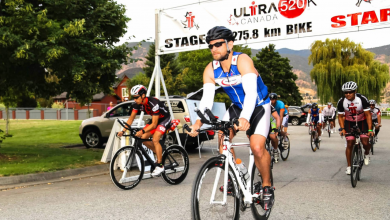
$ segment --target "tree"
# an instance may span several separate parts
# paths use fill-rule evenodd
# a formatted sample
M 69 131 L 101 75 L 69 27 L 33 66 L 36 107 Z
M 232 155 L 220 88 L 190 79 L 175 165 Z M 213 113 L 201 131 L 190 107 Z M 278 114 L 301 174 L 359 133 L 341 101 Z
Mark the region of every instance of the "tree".
M 109 93 L 111 87 L 115 80 L 115 70 L 121 68 L 120 64 L 133 61 L 128 56 L 134 48 L 129 48 L 125 44 L 118 46 L 113 45 L 126 33 L 126 24 L 130 19 L 125 16 L 125 7 L 110 0 L 81 0 L 77 1 L 57 0 L 2 0 L 0 4 L 0 97 L 6 97 L 13 96 L 12 92 L 16 90 L 33 93 L 37 97 L 47 98 L 60 93 L 66 91 L 68 96 L 85 102 L 92 97 L 88 91 Z
M 374 53 L 364 50 L 361 45 L 353 42 L 346 38 L 345 40 L 337 39 L 331 40 L 327 38 L 325 42 L 319 41 L 315 41 L 311 46 L 311 54 L 308 59 L 309 63 L 314 66 L 310 74 L 312 79 L 317 84 L 317 94 L 323 104 L 331 100 L 336 102 L 342 95 L 342 86 L 345 82 L 352 81 L 356 82 L 358 85 L 358 92 L 364 94 L 367 98 L 377 100 L 379 103 L 381 94 L 386 85 L 389 80 L 389 66 L 374 60 Z
M 176 77 L 180 72 L 180 68 L 179 68 L 176 60 L 176 56 L 173 52 L 172 54 L 168 54 L 160 55 L 160 65 L 161 69 L 165 68 L 168 64 L 169 62 L 170 64 L 170 68 L 172 72 L 172 76 Z M 147 66 L 143 68 L 144 73 L 145 71 L 146 76 L 150 78 L 152 76 L 155 65 L 155 43 L 152 43 L 149 47 L 148 53 L 146 57 L 145 56 L 146 60 L 145 65 Z
M 302 98 L 300 94 L 299 90 L 295 82 L 298 77 L 292 72 L 292 66 L 288 63 L 290 62 L 288 58 L 282 58 L 279 53 L 275 51 L 275 44 L 268 44 L 270 45 L 259 51 L 253 59 L 254 65 L 258 71 L 268 89 L 270 93 L 277 93 L 280 97 L 283 102 L 288 105 L 301 105 Z

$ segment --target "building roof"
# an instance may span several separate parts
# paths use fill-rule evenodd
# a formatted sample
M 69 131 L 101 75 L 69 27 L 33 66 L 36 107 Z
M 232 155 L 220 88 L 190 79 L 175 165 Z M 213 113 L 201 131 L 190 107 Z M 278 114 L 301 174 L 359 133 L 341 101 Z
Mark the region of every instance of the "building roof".
M 126 77 L 130 79 L 132 78 L 136 75 L 141 72 L 143 73 L 145 72 L 141 69 L 143 68 L 131 68 L 129 69 L 128 69 L 118 74 L 117 75 L 117 76 L 120 80 L 113 85 L 113 88 L 117 88 L 120 84 L 125 76 L 128 76 Z

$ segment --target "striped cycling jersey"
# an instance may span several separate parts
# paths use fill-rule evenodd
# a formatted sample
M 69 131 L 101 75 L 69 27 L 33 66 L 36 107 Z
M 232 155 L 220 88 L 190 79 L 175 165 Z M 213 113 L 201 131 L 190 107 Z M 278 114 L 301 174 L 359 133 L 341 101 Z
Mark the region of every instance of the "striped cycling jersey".
M 230 70 L 229 72 L 224 72 L 219 61 L 213 61 L 213 65 L 215 82 L 221 86 L 230 98 L 232 102 L 236 105 L 241 109 L 243 109 L 243 105 L 245 97 L 245 93 L 242 84 L 242 78 L 237 66 L 237 62 L 240 54 L 243 54 L 238 52 L 233 52 L 232 60 Z M 264 83 L 259 75 L 257 78 L 257 98 L 256 107 L 269 103 L 271 101 L 268 97 L 268 91 L 267 87 Z

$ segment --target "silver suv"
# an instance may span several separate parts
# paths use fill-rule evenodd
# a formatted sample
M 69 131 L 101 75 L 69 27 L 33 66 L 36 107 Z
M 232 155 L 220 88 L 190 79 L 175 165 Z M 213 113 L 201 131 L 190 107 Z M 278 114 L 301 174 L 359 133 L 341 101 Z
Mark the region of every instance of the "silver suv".
M 82 122 L 79 128 L 79 135 L 84 144 L 87 148 L 94 147 L 102 147 L 103 144 L 107 142 L 114 123 L 117 118 L 122 118 L 127 120 L 132 111 L 132 105 L 135 101 L 127 101 L 117 105 L 101 116 L 87 119 Z M 194 108 L 189 108 L 189 104 L 197 106 L 198 100 L 190 100 L 184 97 L 178 96 L 170 96 L 170 100 L 174 116 L 174 118 L 180 120 L 180 124 L 178 126 L 180 139 L 183 146 L 186 142 L 186 149 L 189 150 L 194 149 L 198 147 L 198 140 L 189 136 L 184 132 L 183 125 L 186 124 L 190 126 L 194 120 L 194 113 L 190 114 L 189 110 Z M 213 139 L 215 135 L 214 132 L 202 132 L 199 137 L 200 142 Z M 177 143 L 175 132 L 172 132 L 167 135 L 166 142 L 167 145 Z M 151 116 L 145 114 L 143 119 L 146 125 L 150 119 L 151 121 Z M 162 102 L 166 99 L 161 98 Z M 139 119 L 139 116 L 135 117 Z

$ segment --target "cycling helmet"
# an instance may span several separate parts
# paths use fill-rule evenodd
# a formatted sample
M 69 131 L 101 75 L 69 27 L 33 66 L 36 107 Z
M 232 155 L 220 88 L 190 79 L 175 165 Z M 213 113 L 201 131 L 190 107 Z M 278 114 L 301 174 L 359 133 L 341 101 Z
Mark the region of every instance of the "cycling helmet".
M 140 96 L 147 93 L 147 90 L 145 86 L 141 85 L 137 85 L 133 86 L 131 90 L 131 94 L 132 96 L 136 95 L 140 95 Z
M 330 106 L 334 105 L 330 102 L 328 102 L 327 105 L 332 105 Z
M 269 99 L 277 99 L 277 94 L 275 93 L 271 93 L 269 97 L 271 98 Z
M 369 100 L 369 104 L 372 105 L 372 104 L 375 105 L 376 103 L 376 101 L 374 100 Z
M 350 81 L 345 83 L 344 83 L 342 87 L 342 90 L 343 92 L 348 91 L 353 91 L 357 89 L 358 87 L 356 83 L 352 81 Z
M 234 37 L 233 32 L 229 29 L 223 26 L 216 26 L 208 31 L 206 39 L 206 42 L 209 44 L 211 40 L 223 39 L 229 41 L 234 41 L 235 38 Z
M 314 109 L 318 108 L 318 104 L 317 103 L 313 103 L 312 105 L 312 109 Z

